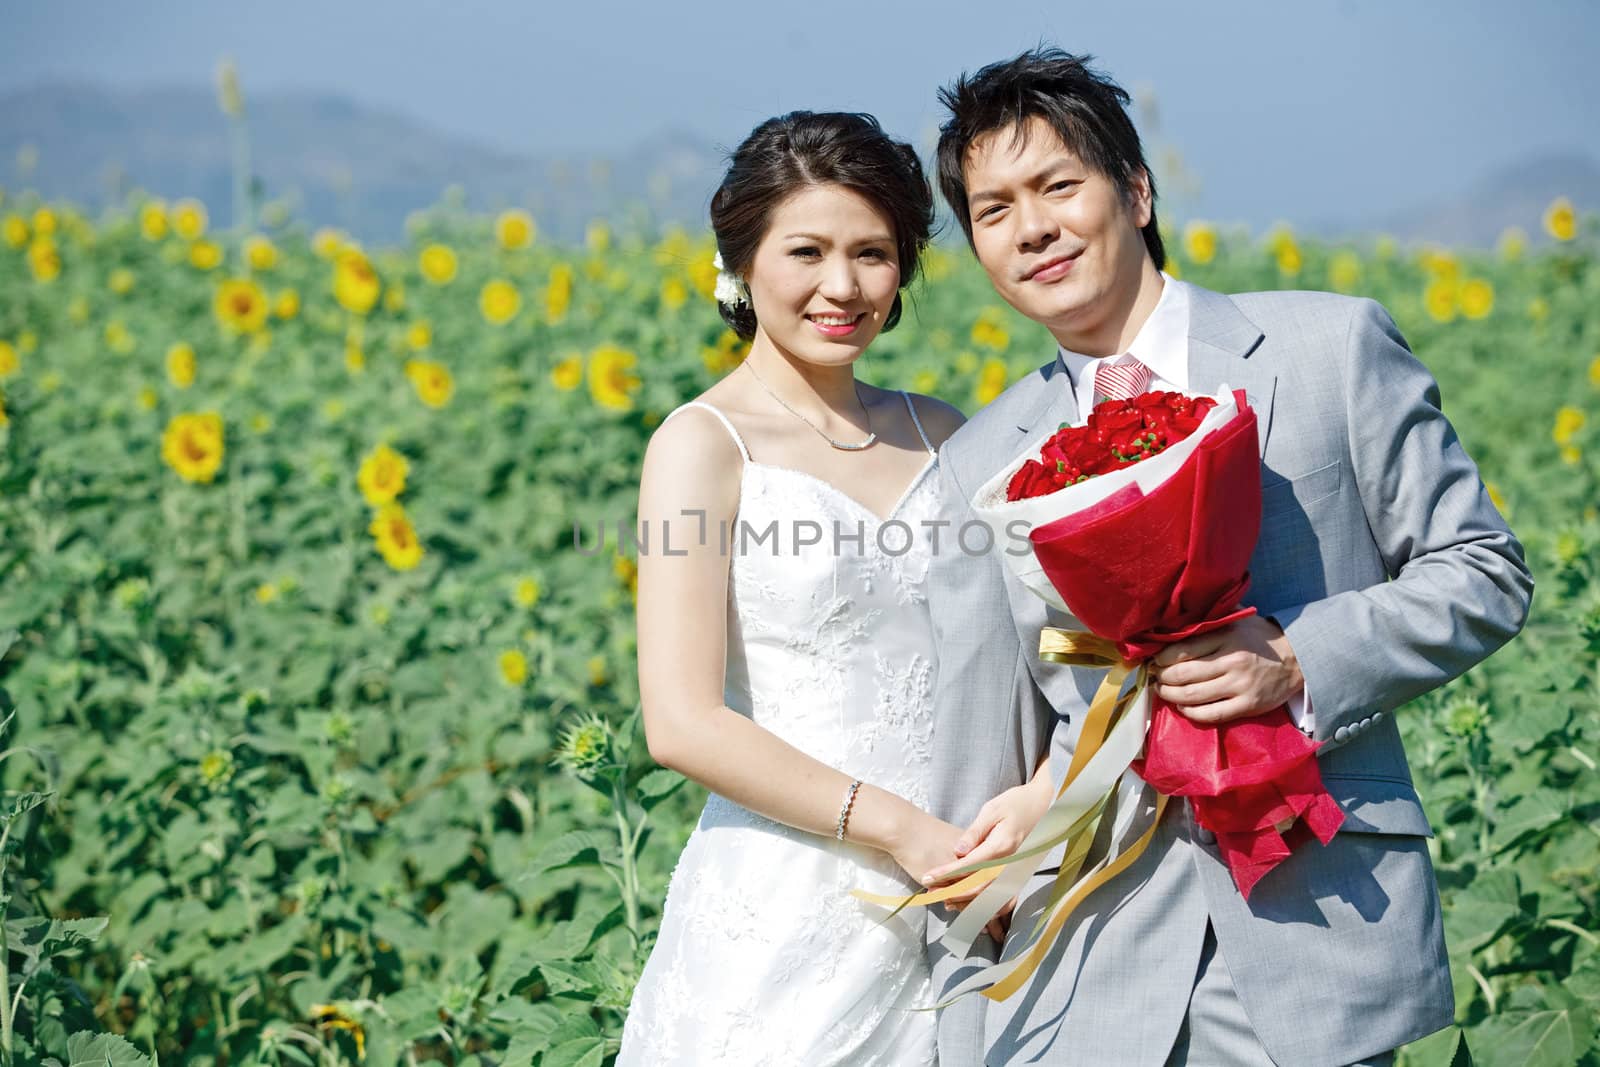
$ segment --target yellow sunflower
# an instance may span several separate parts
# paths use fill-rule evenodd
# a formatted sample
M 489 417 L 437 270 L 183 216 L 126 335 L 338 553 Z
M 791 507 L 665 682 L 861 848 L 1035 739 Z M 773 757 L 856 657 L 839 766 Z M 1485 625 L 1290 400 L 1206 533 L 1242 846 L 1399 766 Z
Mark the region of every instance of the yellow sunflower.
M 1004 325 L 1003 312 L 997 307 L 990 306 L 983 309 L 979 314 L 971 330 L 971 339 L 974 344 L 992 349 L 997 352 L 1003 351 L 1010 345 L 1010 336 Z
M 708 371 L 719 375 L 732 371 L 744 361 L 750 349 L 750 343 L 744 341 L 732 330 L 724 328 L 715 345 L 706 347 L 702 351 L 702 359 Z
M 213 309 L 217 318 L 226 329 L 242 333 L 255 333 L 261 330 L 265 324 L 268 313 L 268 304 L 264 293 L 254 281 L 247 279 L 228 279 L 219 286 L 215 295 Z
M 1583 411 L 1569 406 L 1563 406 L 1557 412 L 1552 434 L 1552 438 L 1557 445 L 1564 446 L 1570 445 L 1587 422 Z
M 714 251 L 708 251 L 691 259 L 687 269 L 690 280 L 696 291 L 706 300 L 714 299 L 716 280 L 719 273 L 714 261 Z
M 30 232 L 26 220 L 17 215 L 13 214 L 7 216 L 0 228 L 0 232 L 3 236 L 6 244 L 13 248 L 21 248 L 29 242 Z
M 429 407 L 438 408 L 448 402 L 454 390 L 453 379 L 448 369 L 442 364 L 431 361 L 411 360 L 405 364 L 405 373 L 411 381 L 420 400 Z
M 584 367 L 582 355 L 572 354 L 559 361 L 553 369 L 551 374 L 552 382 L 559 391 L 570 392 L 582 384 L 584 377 Z
M 142 235 L 148 242 L 159 242 L 167 237 L 170 227 L 166 204 L 159 199 L 144 202 L 139 211 L 139 227 Z
M 377 549 L 389 566 L 398 571 L 406 571 L 418 566 L 424 554 L 424 550 L 404 509 L 397 502 L 382 505 L 368 526 Z
M 108 277 L 107 284 L 109 289 L 116 295 L 127 295 L 134 288 L 136 281 L 134 273 L 126 268 L 120 267 L 112 270 Z
M 1543 221 L 1546 231 L 1557 240 L 1564 242 L 1574 240 L 1577 230 L 1577 218 L 1574 206 L 1568 198 L 1560 197 L 1551 203 L 1545 213 Z
M 605 408 L 617 411 L 630 411 L 633 406 L 632 397 L 642 383 L 633 372 L 637 364 L 637 356 L 615 345 L 605 344 L 596 349 L 589 359 L 588 379 L 591 395 L 596 403 Z
M 376 302 L 381 290 L 381 283 L 369 260 L 359 249 L 347 248 L 336 257 L 333 287 L 335 296 L 340 305 L 355 314 L 364 315 L 369 312 Z
M 418 264 L 420 272 L 427 281 L 435 285 L 446 285 L 457 276 L 458 264 L 456 253 L 447 246 L 440 244 L 431 244 L 424 247 L 419 254 Z
M 537 233 L 536 226 L 531 216 L 525 210 L 513 209 L 502 213 L 495 222 L 495 235 L 501 246 L 508 250 L 515 250 L 524 248 L 531 244 Z
M 1001 360 L 991 359 L 984 363 L 979 373 L 979 379 L 975 394 L 975 398 L 979 406 L 984 406 L 996 399 L 1005 389 L 1007 382 L 1007 367 Z
M 179 389 L 186 389 L 193 385 L 196 372 L 196 357 L 193 347 L 185 342 L 179 342 L 169 348 L 166 355 L 166 370 L 168 378 L 172 385 Z
M 681 279 L 675 276 L 669 276 L 662 284 L 660 292 L 661 303 L 668 311 L 676 311 L 682 308 L 687 301 L 689 293 L 686 283 Z
M 1188 223 L 1185 228 L 1183 236 L 1185 254 L 1191 262 L 1201 265 L 1208 264 L 1214 259 L 1218 245 L 1218 237 L 1216 229 L 1208 223 L 1196 220 Z
M 261 235 L 253 235 L 244 242 L 243 248 L 246 261 L 252 271 L 265 271 L 273 269 L 278 261 L 278 250 L 270 239 Z
M 381 444 L 364 458 L 358 471 L 357 482 L 364 499 L 374 508 L 393 502 L 404 490 L 409 469 L 407 458 L 386 444 Z
M 1361 275 L 1361 265 L 1359 257 L 1349 250 L 1343 250 L 1334 254 L 1329 263 L 1329 283 L 1337 292 L 1348 293 L 1353 292 L 1359 284 Z
M 485 284 L 480 293 L 479 304 L 481 312 L 485 320 L 494 325 L 502 325 L 516 316 L 521 307 L 521 296 L 515 286 L 503 279 L 494 279 Z
M 415 352 L 427 349 L 432 343 L 433 334 L 431 324 L 424 319 L 412 323 L 408 328 L 406 334 L 406 345 Z
M 526 680 L 528 671 L 526 658 L 520 650 L 510 649 L 502 652 L 497 659 L 501 676 L 506 685 L 514 688 L 522 686 Z
M 344 248 L 346 239 L 341 232 L 332 228 L 324 227 L 318 229 L 314 234 L 312 240 L 312 249 L 314 254 L 320 258 L 327 259 L 332 259 Z
M 173 207 L 170 218 L 173 229 L 179 237 L 187 241 L 195 241 L 205 233 L 208 225 L 208 215 L 204 204 L 190 197 L 178 201 Z
M 195 414 L 180 414 L 173 417 L 163 434 L 162 451 L 163 459 L 185 480 L 197 483 L 211 483 L 224 457 L 224 429 L 221 417 L 215 411 Z
M 38 237 L 30 244 L 27 253 L 30 269 L 38 282 L 53 282 L 61 274 L 62 262 L 59 250 L 53 240 L 46 237 Z
M 193 242 L 189 247 L 188 257 L 191 265 L 200 270 L 210 270 L 220 265 L 223 259 L 223 249 L 215 242 L 203 239 Z
M 552 269 L 545 293 L 546 314 L 549 324 L 558 324 L 563 320 L 569 309 L 573 293 L 574 274 L 570 266 L 564 263 L 555 265 Z
M 1424 305 L 1431 318 L 1440 323 L 1450 322 L 1456 317 L 1459 292 L 1459 286 L 1452 278 L 1437 277 L 1426 286 L 1424 297 Z
M 112 319 L 106 325 L 103 332 L 104 341 L 111 350 L 120 355 L 126 355 L 132 352 L 136 345 L 134 338 L 124 322 L 120 319 Z
M 300 299 L 297 291 L 293 289 L 285 289 L 280 291 L 274 299 L 273 314 L 280 319 L 286 320 L 294 318 L 300 310 Z
M 6 379 L 18 373 L 21 367 L 21 361 L 16 347 L 6 340 L 0 340 L 0 380 Z
M 1292 237 L 1287 237 L 1277 245 L 1274 253 L 1277 266 L 1280 273 L 1286 276 L 1292 276 L 1298 274 L 1303 264 L 1303 257 L 1299 247 Z
M 1476 320 L 1483 319 L 1491 313 L 1494 303 L 1494 290 L 1492 284 L 1486 280 L 1473 278 L 1468 280 L 1461 285 L 1458 295 L 1458 301 L 1461 312 L 1466 318 Z

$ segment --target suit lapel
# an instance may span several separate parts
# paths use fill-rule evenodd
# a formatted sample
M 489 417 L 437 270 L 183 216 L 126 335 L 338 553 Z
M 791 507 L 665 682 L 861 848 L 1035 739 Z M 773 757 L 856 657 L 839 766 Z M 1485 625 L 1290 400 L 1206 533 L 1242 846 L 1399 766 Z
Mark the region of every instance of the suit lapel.
M 1003 579 L 1027 667 L 1046 699 L 1056 708 L 1069 708 L 1078 703 L 1085 703 L 1098 681 L 1098 672 L 1089 672 L 1091 682 L 1080 682 L 1074 668 L 1046 663 L 1038 659 L 1037 650 L 1040 630 L 1047 625 L 1071 629 L 1083 628 L 1076 620 L 1047 606 L 1044 601 L 1025 588 L 1014 576 L 1008 567 L 1002 566 Z M 1058 351 L 1055 361 L 1039 370 L 1042 380 L 1029 408 L 1019 412 L 1015 425 L 1018 433 L 992 467 L 991 473 L 1015 459 L 1024 445 L 1049 430 L 1078 421 L 1078 407 L 1071 379 Z
M 1263 332 L 1241 312 L 1233 301 L 1225 295 L 1190 285 L 1189 384 L 1191 394 L 1213 393 L 1222 386 L 1244 390 L 1257 415 L 1259 454 L 1264 455 L 1271 426 L 1277 376 L 1260 363 L 1249 358 L 1263 340 Z
M 1053 428 L 1064 422 L 1072 422 L 1077 420 L 1077 406 L 1072 383 L 1058 351 L 1055 361 L 1039 369 L 1044 382 L 1037 392 L 1034 405 L 1026 412 L 1020 414 L 1016 424 L 1019 435 L 1012 454 L 1006 456 L 1002 463 L 1014 458 L 1015 447 L 1043 430 L 1047 425 Z

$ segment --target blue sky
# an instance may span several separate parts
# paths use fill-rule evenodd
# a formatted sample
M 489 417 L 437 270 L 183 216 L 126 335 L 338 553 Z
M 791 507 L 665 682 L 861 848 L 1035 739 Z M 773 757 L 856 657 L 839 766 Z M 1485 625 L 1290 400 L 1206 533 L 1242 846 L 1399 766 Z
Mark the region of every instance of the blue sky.
M 1590 112 L 1600 96 L 1600 4 L 1579 0 L 1515 4 L 1477 0 L 1336 0 L 1320 3 L 1213 0 L 1209 3 L 928 1 L 913 4 L 810 0 L 801 6 L 742 3 L 525 3 L 290 0 L 255 5 L 53 0 L 9 5 L 0 39 L 0 91 L 41 82 L 92 82 L 113 87 L 209 82 L 220 55 L 235 57 L 247 91 L 326 89 L 515 151 L 544 155 L 621 148 L 674 126 L 731 146 L 761 118 L 797 107 L 872 110 L 893 131 L 926 146 L 940 118 L 934 90 L 951 76 L 1045 40 L 1096 57 L 1129 90 L 1153 95 L 1157 109 L 1142 116 L 1146 138 L 1175 150 L 1196 184 L 1164 190 L 1190 213 L 1256 222 L 1389 211 L 1458 190 L 1505 163 L 1558 149 L 1600 158 L 1600 124 Z

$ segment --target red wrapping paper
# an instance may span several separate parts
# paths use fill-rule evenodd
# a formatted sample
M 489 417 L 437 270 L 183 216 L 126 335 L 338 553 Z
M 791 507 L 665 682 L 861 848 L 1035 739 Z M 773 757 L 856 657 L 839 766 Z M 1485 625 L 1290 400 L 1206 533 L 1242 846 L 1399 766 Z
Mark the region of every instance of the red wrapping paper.
M 1255 415 L 1239 392 L 1239 415 L 1203 439 L 1178 472 L 1148 493 L 1131 484 L 1100 503 L 1032 530 L 1030 537 L 1040 566 L 1073 615 L 1091 632 L 1115 642 L 1127 661 L 1147 660 L 1172 642 L 1218 629 L 1256 612 L 1240 605 L 1261 523 L 1261 492 Z M 1222 857 L 1243 897 L 1292 850 L 1280 829 L 1295 820 L 1325 845 L 1342 825 L 1344 814 L 1323 786 L 1314 743 L 1293 724 L 1285 705 L 1249 718 L 1213 725 L 1192 722 L 1152 693 L 1152 717 L 1143 757 L 1132 765 L 1136 773 L 1163 794 L 1190 798 L 1198 824 L 1214 833 Z

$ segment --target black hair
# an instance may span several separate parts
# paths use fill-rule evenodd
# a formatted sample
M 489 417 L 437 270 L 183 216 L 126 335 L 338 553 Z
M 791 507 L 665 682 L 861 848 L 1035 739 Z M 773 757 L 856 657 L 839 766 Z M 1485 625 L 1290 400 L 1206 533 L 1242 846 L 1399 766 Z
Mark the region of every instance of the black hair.
M 940 99 L 951 115 L 941 128 L 937 151 L 937 171 L 941 191 L 971 245 L 973 231 L 963 167 L 969 150 L 979 138 L 1008 129 L 1024 137 L 1028 119 L 1039 118 L 1046 122 L 1078 158 L 1115 184 L 1126 201 L 1132 198 L 1133 184 L 1141 170 L 1149 183 L 1152 216 L 1141 231 L 1147 250 L 1158 269 L 1165 266 L 1165 253 L 1155 214 L 1156 185 L 1145 161 L 1138 133 L 1127 113 L 1129 94 L 1106 75 L 1089 67 L 1092 55 L 1075 56 L 1057 48 L 1041 47 L 984 67 L 971 77 L 965 74 L 940 91 Z
M 933 227 L 933 194 L 913 147 L 887 136 L 874 116 L 858 113 L 796 111 L 762 122 L 732 154 L 729 167 L 710 204 L 710 218 L 725 271 L 745 278 L 776 207 L 805 186 L 837 185 L 861 195 L 885 215 L 893 226 L 902 292 L 913 281 Z M 718 302 L 722 317 L 743 340 L 753 339 L 758 321 L 748 301 L 731 307 Z M 902 315 L 902 293 L 897 293 L 882 330 L 893 329 Z

